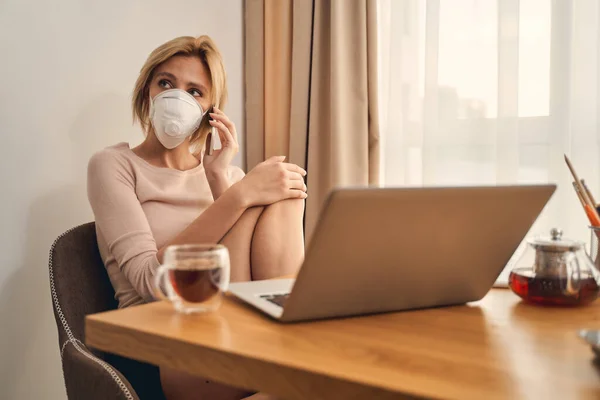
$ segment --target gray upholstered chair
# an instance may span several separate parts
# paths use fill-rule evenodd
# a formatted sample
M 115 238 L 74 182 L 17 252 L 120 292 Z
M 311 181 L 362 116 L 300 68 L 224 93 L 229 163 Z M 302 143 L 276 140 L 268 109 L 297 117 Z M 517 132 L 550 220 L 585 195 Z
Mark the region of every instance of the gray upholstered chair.
M 113 309 L 118 306 L 114 298 L 114 292 L 98 250 L 94 223 L 88 223 L 69 230 L 58 237 L 51 247 L 49 261 L 50 288 L 58 331 L 64 379 L 69 399 L 136 400 L 164 399 L 160 383 L 158 368 L 151 365 L 90 349 L 84 343 L 84 319 L 86 315 Z

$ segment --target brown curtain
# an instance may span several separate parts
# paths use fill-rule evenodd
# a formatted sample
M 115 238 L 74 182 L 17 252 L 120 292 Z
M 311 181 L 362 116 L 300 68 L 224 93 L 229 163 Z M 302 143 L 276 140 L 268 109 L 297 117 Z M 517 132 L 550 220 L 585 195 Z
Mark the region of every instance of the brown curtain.
M 306 168 L 306 152 L 308 129 L 309 86 L 312 19 L 312 0 L 245 0 L 245 61 L 246 125 L 246 166 L 248 170 L 271 156 L 286 155 L 288 161 Z
M 307 169 L 308 198 L 306 212 L 306 237 L 310 239 L 322 205 L 330 190 L 335 187 L 377 184 L 379 179 L 376 41 L 376 0 L 246 0 L 245 52 L 246 68 L 246 158 L 248 170 L 271 155 L 286 155 L 290 161 Z

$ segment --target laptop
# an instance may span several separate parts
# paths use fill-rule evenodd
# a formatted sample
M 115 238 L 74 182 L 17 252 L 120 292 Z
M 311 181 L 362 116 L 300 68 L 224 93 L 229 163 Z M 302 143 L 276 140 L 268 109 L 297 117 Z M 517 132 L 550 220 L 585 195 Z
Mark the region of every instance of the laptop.
M 312 239 L 307 249 L 304 262 L 296 278 L 232 283 L 229 287 L 230 293 L 273 318 L 283 322 L 292 322 L 464 304 L 481 299 L 489 290 L 556 189 L 555 185 L 531 186 L 456 187 L 428 188 L 337 189 L 331 192 L 323 207 Z

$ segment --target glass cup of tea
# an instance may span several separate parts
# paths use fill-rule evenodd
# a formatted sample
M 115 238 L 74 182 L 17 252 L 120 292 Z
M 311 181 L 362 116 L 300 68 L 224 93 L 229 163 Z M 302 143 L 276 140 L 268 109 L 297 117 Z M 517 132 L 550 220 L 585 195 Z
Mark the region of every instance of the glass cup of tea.
M 155 291 L 158 298 L 171 301 L 177 311 L 188 314 L 193 313 L 214 311 L 220 306 L 223 294 L 228 288 L 230 277 L 230 263 L 229 252 L 225 246 L 217 244 L 190 244 L 170 246 L 165 250 L 163 264 L 158 269 L 154 278 Z

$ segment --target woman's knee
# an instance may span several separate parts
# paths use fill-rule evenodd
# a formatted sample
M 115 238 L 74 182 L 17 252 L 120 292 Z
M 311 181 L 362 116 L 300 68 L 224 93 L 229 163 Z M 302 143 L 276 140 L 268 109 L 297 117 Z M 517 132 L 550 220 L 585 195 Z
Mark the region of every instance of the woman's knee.
M 269 214 L 276 214 L 280 216 L 286 216 L 291 217 L 302 218 L 304 214 L 305 204 L 304 199 L 287 199 L 272 204 L 267 207 L 265 211 L 269 211 Z

